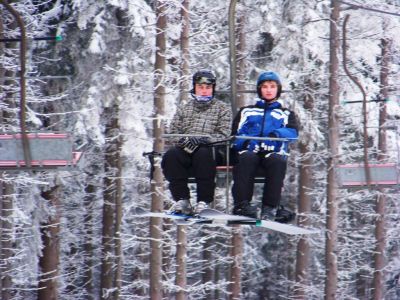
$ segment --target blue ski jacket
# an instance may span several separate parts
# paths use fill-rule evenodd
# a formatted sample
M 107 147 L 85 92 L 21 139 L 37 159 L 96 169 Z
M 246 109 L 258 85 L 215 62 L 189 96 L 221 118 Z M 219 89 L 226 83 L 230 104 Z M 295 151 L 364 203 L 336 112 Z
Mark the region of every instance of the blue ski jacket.
M 295 114 L 289 110 L 283 107 L 281 103 L 276 101 L 268 103 L 261 99 L 257 99 L 256 105 L 245 106 L 240 109 L 233 121 L 232 130 L 232 135 L 237 136 L 272 137 L 291 139 L 288 141 L 268 141 L 241 139 L 236 138 L 232 145 L 233 149 L 240 152 L 246 150 L 257 152 L 278 153 L 282 155 L 288 155 L 288 144 L 295 141 L 298 137 L 298 123 Z

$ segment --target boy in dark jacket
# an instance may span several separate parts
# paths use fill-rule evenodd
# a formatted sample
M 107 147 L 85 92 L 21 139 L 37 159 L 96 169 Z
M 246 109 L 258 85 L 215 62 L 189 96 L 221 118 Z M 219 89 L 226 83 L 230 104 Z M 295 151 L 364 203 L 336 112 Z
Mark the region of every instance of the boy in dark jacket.
M 257 82 L 258 98 L 255 105 L 247 106 L 240 109 L 233 122 L 232 133 L 236 137 L 233 143 L 233 149 L 237 151 L 238 160 L 233 169 L 233 175 L 234 183 L 232 189 L 234 204 L 233 214 L 256 217 L 257 211 L 255 207 L 249 206 L 253 196 L 254 181 L 257 171 L 260 167 L 265 178 L 262 202 L 261 219 L 274 221 L 281 198 L 281 193 L 286 172 L 288 149 L 288 142 L 298 139 L 298 127 L 295 114 L 283 107 L 281 103 L 277 101 L 282 91 L 282 86 L 279 76 L 273 72 L 264 72 L 259 75 Z
M 192 98 L 188 103 L 179 107 L 170 124 L 168 134 L 181 134 L 187 136 L 177 139 L 175 146 L 169 149 L 165 154 L 161 164 L 165 178 L 169 181 L 169 188 L 173 198 L 176 203 L 172 211 L 186 214 L 197 213 L 208 206 L 214 199 L 216 164 L 211 147 L 207 147 L 205 144 L 227 138 L 229 134 L 232 117 L 230 106 L 225 103 L 214 98 L 216 79 L 215 75 L 209 70 L 203 70 L 196 72 L 193 76 L 193 89 L 191 94 Z M 197 186 L 197 203 L 193 211 L 190 201 L 190 192 L 188 186 L 189 169 L 193 171 Z

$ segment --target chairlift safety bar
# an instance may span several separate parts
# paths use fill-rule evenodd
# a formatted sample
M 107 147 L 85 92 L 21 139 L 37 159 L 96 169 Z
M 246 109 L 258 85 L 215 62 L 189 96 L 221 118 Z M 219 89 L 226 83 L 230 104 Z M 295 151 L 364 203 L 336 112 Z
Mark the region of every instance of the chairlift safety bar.
M 297 138 L 286 138 L 272 137 L 268 137 L 250 136 L 232 136 L 232 138 L 239 139 L 250 140 L 271 141 L 291 142 L 298 140 Z
M 269 137 L 249 136 L 230 136 L 225 140 L 221 140 L 221 142 L 229 141 L 235 139 L 254 140 L 267 141 L 265 140 L 273 141 L 290 142 L 298 140 L 297 138 L 289 138 Z M 209 135 L 195 134 L 163 134 L 162 136 L 163 138 L 184 137 L 205 137 L 209 138 L 213 137 Z
M 202 137 L 211 138 L 211 136 L 210 135 L 196 134 L 163 134 L 162 137 L 165 138 L 183 137 Z

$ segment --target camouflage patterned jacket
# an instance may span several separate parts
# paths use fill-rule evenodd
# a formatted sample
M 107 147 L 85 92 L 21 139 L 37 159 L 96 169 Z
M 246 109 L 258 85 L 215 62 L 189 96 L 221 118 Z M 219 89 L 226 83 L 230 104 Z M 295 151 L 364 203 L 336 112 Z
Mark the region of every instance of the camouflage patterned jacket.
M 230 135 L 232 115 L 230 106 L 223 102 L 214 98 L 208 103 L 200 103 L 194 100 L 189 100 L 189 102 L 179 107 L 178 108 L 171 122 L 167 133 L 172 134 L 192 134 L 209 135 L 212 137 L 209 141 L 216 141 L 225 139 Z

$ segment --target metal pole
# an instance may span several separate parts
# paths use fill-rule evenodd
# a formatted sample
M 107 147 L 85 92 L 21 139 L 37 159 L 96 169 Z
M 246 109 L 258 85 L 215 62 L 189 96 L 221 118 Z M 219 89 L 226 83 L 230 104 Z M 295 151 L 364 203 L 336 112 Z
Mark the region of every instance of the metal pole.
M 0 1 L 13 16 L 18 25 L 20 29 L 21 34 L 20 47 L 20 105 L 19 116 L 20 126 L 22 141 L 23 150 L 26 167 L 31 168 L 31 155 L 29 142 L 28 137 L 26 131 L 26 117 L 25 119 L 26 111 L 26 86 L 25 77 L 26 67 L 26 63 L 25 59 L 27 46 L 26 45 L 26 31 L 24 23 L 18 12 L 6 1 L 0 0 Z
M 225 193 L 226 195 L 226 213 L 230 214 L 230 208 L 229 204 L 230 196 L 229 198 L 230 188 L 230 174 L 229 170 L 230 164 L 230 141 L 226 141 L 226 184 L 226 189 Z
M 230 61 L 230 75 L 231 87 L 230 91 L 231 101 L 232 113 L 235 114 L 237 107 L 236 93 L 237 95 L 237 72 L 236 51 L 235 28 L 235 21 L 236 15 L 235 13 L 237 0 L 231 0 L 229 7 L 229 47 L 230 53 L 229 57 Z
M 37 41 L 43 40 L 54 41 L 61 41 L 62 39 L 62 37 L 60 36 L 52 36 L 50 37 L 37 37 L 32 39 L 32 40 Z M 23 40 L 20 38 L 2 38 L 4 39 L 0 39 L 0 42 L 20 42 Z

